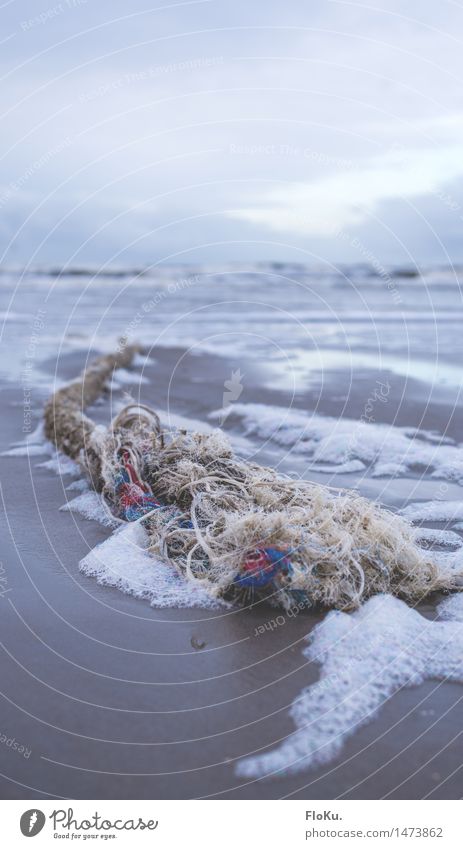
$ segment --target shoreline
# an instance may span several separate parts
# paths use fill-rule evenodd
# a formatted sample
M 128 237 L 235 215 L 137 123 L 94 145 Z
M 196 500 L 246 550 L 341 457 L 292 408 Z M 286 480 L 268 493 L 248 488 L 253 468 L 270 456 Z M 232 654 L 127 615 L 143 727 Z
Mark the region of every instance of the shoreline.
M 4 657 L 3 702 L 4 710 L 3 731 L 32 750 L 27 762 L 14 751 L 4 751 L 2 798 L 100 798 L 241 798 L 245 799 L 300 798 L 459 798 L 461 792 L 457 771 L 460 762 L 459 747 L 451 744 L 460 729 L 459 708 L 461 685 L 432 681 L 399 692 L 384 704 L 379 715 L 347 741 L 340 756 L 326 767 L 265 780 L 242 781 L 234 774 L 234 761 L 284 738 L 294 727 L 287 709 L 303 688 L 318 679 L 318 666 L 302 656 L 305 635 L 324 617 L 322 611 L 304 611 L 275 629 L 264 628 L 279 612 L 261 605 L 246 611 L 160 610 L 82 575 L 77 564 L 88 551 L 109 536 L 108 530 L 73 513 L 57 511 L 73 494 L 65 491 L 72 479 L 36 466 L 46 457 L 2 457 L 5 514 L 2 519 L 5 544 L 3 562 L 10 592 L 2 600 Z M 208 384 L 213 389 L 217 364 L 210 360 L 197 389 L 187 368 L 176 388 L 175 406 L 201 419 L 206 405 L 218 407 L 202 390 Z M 141 399 L 161 408 L 168 375 L 172 373 L 172 353 L 157 349 L 145 374 L 152 382 L 141 385 Z M 10 385 L 2 388 L 6 422 L 1 451 L 18 439 L 22 391 Z M 79 368 L 80 354 L 60 360 L 60 377 L 68 380 Z M 107 421 L 108 404 L 96 406 L 101 421 Z M 426 616 L 434 615 L 432 603 L 419 608 Z M 395 490 L 405 489 L 403 481 L 394 481 Z M 196 408 L 190 399 L 196 393 Z

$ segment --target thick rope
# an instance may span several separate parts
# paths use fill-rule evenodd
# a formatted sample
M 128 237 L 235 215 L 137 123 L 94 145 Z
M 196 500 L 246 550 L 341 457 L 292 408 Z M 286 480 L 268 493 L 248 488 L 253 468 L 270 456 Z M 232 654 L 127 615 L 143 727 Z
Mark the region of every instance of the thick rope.
M 76 381 L 57 391 L 45 407 L 45 433 L 59 449 L 79 461 L 97 491 L 102 493 L 115 515 L 125 521 L 142 521 L 148 532 L 151 551 L 169 560 L 188 580 L 200 582 L 216 595 L 247 602 L 264 596 L 288 608 L 297 601 L 350 610 L 375 593 L 392 593 L 414 603 L 434 590 L 456 589 L 456 575 L 433 562 L 429 553 L 415 544 L 416 531 L 400 517 L 351 491 L 336 491 L 321 485 L 290 479 L 272 470 L 235 457 L 224 433 L 163 432 L 158 415 L 143 405 L 131 405 L 122 410 L 107 429 L 95 425 L 83 410 L 104 392 L 115 368 L 129 366 L 137 349 L 132 346 L 96 360 Z

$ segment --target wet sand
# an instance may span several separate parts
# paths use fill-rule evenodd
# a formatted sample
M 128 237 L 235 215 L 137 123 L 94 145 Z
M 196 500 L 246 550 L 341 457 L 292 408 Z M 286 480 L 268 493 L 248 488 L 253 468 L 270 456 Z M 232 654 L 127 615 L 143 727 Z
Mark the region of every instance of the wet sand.
M 460 798 L 462 794 L 462 686 L 437 681 L 401 691 L 383 705 L 380 714 L 347 742 L 339 758 L 324 768 L 266 780 L 242 781 L 233 773 L 236 759 L 271 746 L 294 729 L 287 709 L 301 689 L 317 679 L 318 669 L 301 655 L 304 638 L 323 614 L 307 611 L 256 637 L 260 625 L 276 619 L 277 611 L 262 604 L 246 611 L 158 610 L 80 574 L 77 565 L 87 551 L 106 538 L 109 531 L 95 523 L 57 509 L 75 494 L 64 491 L 72 479 L 36 466 L 47 457 L 1 457 L 3 567 L 1 732 L 31 752 L 27 758 L 7 742 L 0 744 L 2 798 L 10 798 L 282 798 L 323 799 L 346 798 Z M 187 356 L 179 349 L 160 349 L 149 354 L 157 361 L 145 371 L 151 383 L 141 386 L 141 399 L 159 408 L 201 420 L 222 403 L 223 381 L 238 364 L 210 356 Z M 364 479 L 360 488 L 368 494 L 381 493 L 382 500 L 396 507 L 408 497 L 430 498 L 438 483 L 410 478 L 392 481 Z M 2 450 L 22 437 L 22 390 L 4 385 L 0 394 L 3 404 Z M 288 404 L 288 394 L 271 388 L 271 376 L 247 363 L 246 400 Z M 318 412 L 341 413 L 343 386 L 340 381 L 337 403 L 332 390 L 318 401 Z M 69 379 L 82 367 L 84 356 L 60 357 L 58 375 Z M 417 425 L 422 413 L 410 402 L 400 406 L 401 423 Z M 433 406 L 432 425 L 445 430 L 452 402 L 440 405 L 441 419 Z M 349 392 L 349 416 L 360 415 L 366 393 L 358 392 L 358 410 L 353 392 Z M 313 408 L 313 387 L 293 402 L 302 409 Z M 257 452 L 260 462 L 278 462 L 278 452 L 267 447 Z M 289 456 L 280 467 L 302 470 L 306 461 Z M 355 487 L 355 476 L 338 475 L 329 482 Z M 111 401 L 91 411 L 106 422 Z M 449 484 L 447 498 L 460 498 L 461 487 Z M 41 399 L 33 394 L 34 415 L 38 421 Z M 425 605 L 422 612 L 432 616 L 432 605 Z M 43 365 L 52 374 L 53 362 Z

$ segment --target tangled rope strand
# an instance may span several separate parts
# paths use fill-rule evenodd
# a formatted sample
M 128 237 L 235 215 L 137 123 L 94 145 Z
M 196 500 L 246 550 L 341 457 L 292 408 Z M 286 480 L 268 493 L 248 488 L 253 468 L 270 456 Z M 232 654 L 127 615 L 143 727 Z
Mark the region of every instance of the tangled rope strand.
M 45 407 L 45 434 L 65 453 L 79 461 L 97 491 L 101 491 L 116 515 L 126 521 L 141 520 L 148 532 L 150 549 L 168 560 L 190 580 L 200 581 L 213 592 L 239 600 L 264 597 L 290 608 L 296 595 L 308 604 L 319 603 L 344 609 L 354 608 L 374 593 L 389 592 L 414 602 L 436 589 L 455 589 L 456 575 L 434 564 L 429 553 L 416 545 L 414 529 L 402 518 L 353 492 L 336 490 L 306 481 L 295 481 L 269 469 L 236 457 L 222 431 L 207 434 L 163 431 L 158 415 L 147 406 L 131 404 L 120 412 L 107 429 L 95 425 L 84 413 L 84 409 L 104 392 L 115 368 L 128 367 L 139 348 L 126 346 L 114 354 L 98 358 L 75 382 L 57 391 Z

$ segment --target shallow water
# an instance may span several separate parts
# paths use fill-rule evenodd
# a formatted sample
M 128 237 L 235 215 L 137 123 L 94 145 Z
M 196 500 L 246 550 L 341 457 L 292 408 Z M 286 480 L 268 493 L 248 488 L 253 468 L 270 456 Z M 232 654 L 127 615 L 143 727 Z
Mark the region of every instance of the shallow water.
M 5 378 L 17 374 L 21 359 L 41 360 L 61 349 L 111 348 L 122 333 L 144 341 L 148 345 L 191 347 L 193 351 L 240 355 L 261 364 L 270 363 L 298 383 L 318 372 L 341 368 L 347 372 L 357 366 L 389 371 L 428 382 L 435 379 L 460 386 L 458 368 L 462 351 L 460 324 L 463 314 L 459 270 L 426 269 L 421 276 L 408 277 L 391 269 L 386 279 L 360 265 L 337 271 L 329 267 L 307 268 L 303 266 L 262 264 L 255 266 L 235 266 L 219 269 L 200 267 L 157 267 L 140 274 L 132 273 L 111 276 L 109 269 L 102 273 L 1 272 L 0 277 L 0 314 L 4 324 L 2 345 L 15 340 L 16 353 L 10 349 L 11 361 L 2 367 Z
M 266 635 L 249 641 L 253 621 L 268 623 L 270 614 L 261 610 L 239 616 L 216 608 L 208 597 L 198 597 L 161 564 L 147 557 L 141 539 L 105 537 L 110 532 L 107 514 L 82 486 L 77 468 L 56 454 L 42 456 L 41 433 L 31 436 L 47 392 L 75 374 L 95 352 L 111 350 L 122 333 L 145 343 L 150 357 L 138 357 L 133 369 L 115 374 L 107 399 L 90 410 L 93 417 L 105 423 L 130 397 L 158 408 L 167 425 L 206 430 L 223 427 L 237 452 L 296 476 L 355 489 L 426 524 L 422 542 L 442 549 L 440 557 L 461 556 L 461 485 L 463 474 L 460 417 L 461 308 L 458 272 L 428 269 L 422 277 L 376 277 L 362 267 L 334 270 L 264 265 L 253 268 L 163 268 L 141 275 L 0 274 L 0 310 L 4 321 L 1 364 L 4 382 L 22 390 L 9 404 L 20 426 L 7 437 L 5 461 L 15 470 L 9 505 L 15 545 L 21 551 L 22 514 L 14 531 L 18 486 L 35 498 L 37 484 L 46 494 L 62 481 L 61 492 L 49 502 L 42 498 L 31 536 L 54 538 L 54 554 L 42 555 L 37 576 L 34 549 L 31 553 L 31 574 L 40 583 L 57 613 L 71 618 L 86 607 L 71 594 L 74 606 L 63 598 L 61 562 L 55 562 L 55 550 L 65 552 L 71 581 L 84 581 L 85 595 L 110 616 L 86 623 L 106 640 L 114 640 L 114 610 L 126 611 L 135 624 L 121 633 L 123 651 L 134 637 L 142 654 L 153 650 L 142 638 L 138 622 L 167 615 L 160 639 L 163 646 L 178 638 L 176 615 L 184 616 L 188 635 L 191 621 L 211 626 L 214 644 L 247 640 L 240 649 L 240 668 L 238 693 L 254 690 L 254 677 L 268 663 L 272 700 L 257 701 L 253 721 L 268 728 L 227 749 L 231 712 L 221 715 L 211 756 L 217 764 L 228 750 L 231 761 L 268 746 L 268 758 L 248 761 L 238 778 L 228 776 L 217 791 L 213 781 L 201 781 L 201 794 L 233 793 L 233 782 L 252 797 L 256 791 L 246 783 L 276 768 L 283 783 L 301 766 L 315 770 L 332 757 L 339 764 L 354 729 L 361 748 L 365 710 L 358 700 L 348 730 L 334 722 L 325 738 L 325 761 L 312 758 L 310 730 L 305 728 L 305 704 L 312 710 L 318 690 L 300 691 L 318 676 L 307 662 L 317 660 L 308 650 L 301 657 L 300 644 L 319 614 L 313 611 Z M 352 621 L 367 630 L 366 638 L 384 647 L 386 667 L 395 661 L 423 616 L 386 600 L 377 624 Z M 445 664 L 448 650 L 461 651 L 461 630 L 454 626 L 460 609 L 454 601 L 452 609 L 441 607 L 441 623 L 426 631 L 435 677 L 448 680 Z M 355 627 L 350 638 L 328 653 L 335 680 L 348 653 L 361 690 L 375 685 L 367 663 L 354 664 L 358 647 Z M 214 703 L 235 699 L 234 690 L 220 680 L 221 670 L 204 655 L 202 676 L 214 676 Z M 374 729 L 383 720 L 397 680 L 391 680 L 367 715 Z M 381 630 L 395 614 L 404 627 L 388 645 Z M 59 796 L 62 755 L 55 749 L 50 785 Z M 151 761 L 134 749 L 133 771 L 156 772 Z M 294 735 L 285 711 L 290 701 L 301 705 Z M 108 784 L 108 795 L 128 794 L 123 779 Z M 333 784 L 321 777 L 319 799 L 333 793 Z M 418 683 L 405 664 L 400 687 Z M 276 673 L 275 647 L 290 654 Z M 75 541 L 68 552 L 66 535 L 72 525 L 83 546 Z M 189 674 L 176 655 L 180 685 Z M 281 784 L 281 790 L 259 790 L 264 797 L 298 785 Z M 179 748 L 173 750 L 179 772 L 185 768 Z M 275 681 L 292 676 L 287 694 Z M 196 716 L 180 732 L 190 738 Z M 325 631 L 316 633 L 329 635 L 335 619 L 327 617 Z M 197 788 L 185 782 L 183 793 L 195 796 Z M 240 721 L 246 725 L 249 716 L 240 703 Z M 19 597 L 26 609 L 30 603 L 26 589 Z M 38 619 L 38 631 L 47 630 L 47 618 Z M 350 769 L 346 767 L 343 787 L 350 787 Z M 158 681 L 158 661 L 148 671 Z M 204 640 L 191 633 L 192 648 Z M 278 721 L 271 714 L 276 703 L 281 714 Z M 78 761 L 78 752 L 72 749 L 67 760 Z M 107 652 L 103 647 L 99 655 L 104 669 Z M 79 727 L 80 718 L 71 714 L 71 724 Z M 85 763 L 93 763 L 91 750 L 87 751 Z M 86 693 L 93 693 L 93 683 L 86 682 Z M 93 734 L 91 725 L 85 726 L 89 741 Z M 176 742 L 176 730 L 165 731 Z M 194 754 L 192 769 L 201 761 Z M 77 575 L 79 561 L 85 576 Z M 133 728 L 124 731 L 131 741 Z M 380 706 L 382 720 L 374 716 Z

